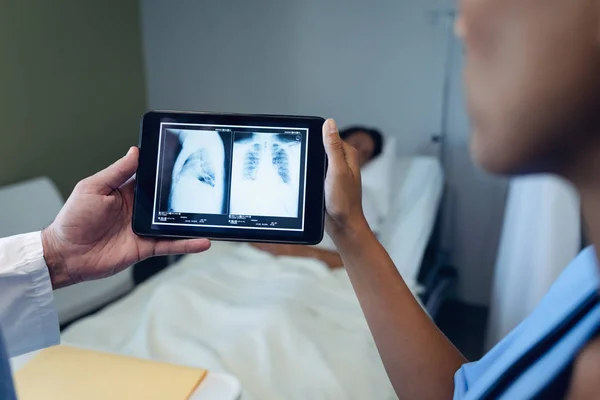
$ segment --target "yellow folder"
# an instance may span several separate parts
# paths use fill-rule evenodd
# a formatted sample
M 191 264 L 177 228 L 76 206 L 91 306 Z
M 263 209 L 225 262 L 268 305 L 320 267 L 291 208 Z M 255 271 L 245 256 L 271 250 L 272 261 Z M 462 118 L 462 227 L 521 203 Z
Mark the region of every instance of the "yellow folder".
M 205 370 L 163 363 L 65 346 L 55 346 L 42 351 L 15 374 L 15 381 L 18 398 L 22 400 L 72 400 L 142 399 L 146 400 L 155 399 L 188 400 L 207 374 Z

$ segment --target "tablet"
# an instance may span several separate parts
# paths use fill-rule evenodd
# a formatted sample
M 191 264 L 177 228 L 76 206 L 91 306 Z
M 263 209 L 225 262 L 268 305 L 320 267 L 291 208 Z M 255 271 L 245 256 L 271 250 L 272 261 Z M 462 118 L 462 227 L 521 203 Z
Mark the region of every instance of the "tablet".
M 224 240 L 316 244 L 322 240 L 324 228 L 324 184 L 326 169 L 326 157 L 322 139 L 323 118 L 298 116 L 226 114 L 151 111 L 144 115 L 141 122 L 139 167 L 136 176 L 136 190 L 132 222 L 134 232 L 140 236 L 186 238 L 201 237 Z

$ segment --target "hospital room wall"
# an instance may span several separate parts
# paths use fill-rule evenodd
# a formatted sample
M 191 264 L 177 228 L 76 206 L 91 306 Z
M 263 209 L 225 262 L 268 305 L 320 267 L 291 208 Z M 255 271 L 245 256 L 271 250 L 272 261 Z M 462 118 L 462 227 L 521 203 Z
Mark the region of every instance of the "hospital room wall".
M 128 147 L 137 143 L 139 119 L 145 108 L 145 91 L 139 15 L 139 4 L 137 0 L 106 0 L 98 2 L 85 2 L 74 0 L 0 0 L 0 109 L 1 132 L 0 137 L 0 186 L 38 176 L 49 176 L 57 185 L 63 195 L 67 195 L 78 180 L 108 165 L 126 152 Z
M 372 124 L 402 140 L 399 147 L 403 152 L 410 153 L 427 143 L 429 135 L 438 130 L 442 77 L 443 29 L 432 27 L 419 2 L 407 0 L 378 2 L 305 0 L 301 1 L 184 1 L 141 0 L 149 107 L 153 108 L 204 110 L 257 113 L 284 113 L 335 116 L 341 126 L 355 123 Z M 429 0 L 428 3 L 444 4 L 447 0 Z M 407 58 L 406 48 L 413 54 Z
M 141 0 L 142 22 L 149 108 L 158 109 L 177 109 L 230 112 L 311 114 L 335 117 L 340 126 L 356 123 L 374 125 L 399 139 L 398 151 L 404 154 L 414 154 L 430 146 L 429 136 L 440 129 L 444 64 L 448 30 L 444 24 L 432 24 L 429 12 L 454 7 L 455 0 L 405 0 L 372 2 L 335 0 L 331 1 L 309 0 L 290 2 L 267 0 L 249 2 Z M 468 126 L 457 87 L 461 78 L 457 72 L 454 77 L 452 115 L 447 171 L 450 190 L 458 194 L 452 196 L 448 206 L 451 217 L 445 234 L 447 244 L 453 248 L 453 261 L 463 277 L 459 295 L 466 301 L 483 304 L 488 302 L 498 234 L 504 206 L 502 188 L 494 191 L 498 184 L 475 169 L 469 160 L 467 146 Z M 477 197 L 489 198 L 499 192 L 501 198 L 484 204 L 477 203 Z

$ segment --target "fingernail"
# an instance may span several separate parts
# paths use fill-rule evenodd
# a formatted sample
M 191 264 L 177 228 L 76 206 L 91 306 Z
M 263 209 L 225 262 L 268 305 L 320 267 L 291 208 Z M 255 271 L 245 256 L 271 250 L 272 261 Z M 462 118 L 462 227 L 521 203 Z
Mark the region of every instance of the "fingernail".
M 337 127 L 335 121 L 332 119 L 328 119 L 326 122 L 326 132 L 329 134 L 336 133 L 337 131 Z
M 126 155 L 127 156 L 131 155 L 134 149 L 134 147 L 130 147 Z

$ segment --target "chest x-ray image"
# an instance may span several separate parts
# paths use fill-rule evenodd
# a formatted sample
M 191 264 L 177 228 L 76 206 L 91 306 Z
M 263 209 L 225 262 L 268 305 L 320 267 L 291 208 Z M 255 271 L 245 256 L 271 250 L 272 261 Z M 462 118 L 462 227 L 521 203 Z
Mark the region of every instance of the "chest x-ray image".
M 230 214 L 268 216 L 297 218 L 299 213 L 300 171 L 304 164 L 301 159 L 302 139 L 300 135 L 290 135 L 266 133 L 247 133 L 235 132 L 234 137 L 230 203 Z
M 231 133 L 213 131 L 191 130 L 177 130 L 167 129 L 165 137 L 176 138 L 178 142 L 180 150 L 176 157 L 170 157 L 174 162 L 171 174 L 171 180 L 168 198 L 168 212 L 174 212 L 204 214 L 227 214 L 227 180 L 226 167 L 228 163 L 225 143 L 231 143 Z M 168 157 L 164 157 L 163 164 L 168 164 Z M 165 142 L 165 149 L 169 148 L 169 144 Z

